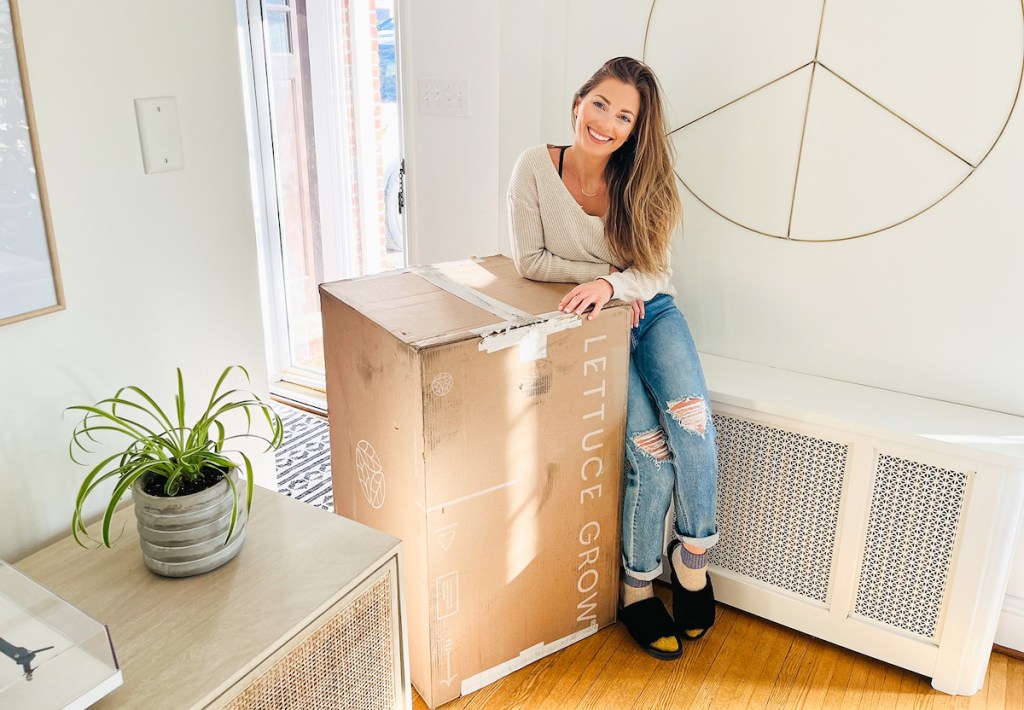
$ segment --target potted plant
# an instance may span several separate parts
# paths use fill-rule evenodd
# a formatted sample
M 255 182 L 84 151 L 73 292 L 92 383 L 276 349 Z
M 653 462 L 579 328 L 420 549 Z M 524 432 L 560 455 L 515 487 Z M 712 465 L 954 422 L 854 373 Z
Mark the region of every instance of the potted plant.
M 253 470 L 250 458 L 231 443 L 240 439 L 255 439 L 265 443 L 267 452 L 280 447 L 283 440 L 283 422 L 269 404 L 247 389 L 222 389 L 232 370 L 239 370 L 249 382 L 249 374 L 240 364 L 224 369 L 203 412 L 190 426 L 186 422 L 186 404 L 182 372 L 177 369 L 177 390 L 173 409 L 165 410 L 145 391 L 135 386 L 122 387 L 115 395 L 91 406 L 77 405 L 68 408 L 85 414 L 75 427 L 68 447 L 72 461 L 85 465 L 75 454 L 92 453 L 88 447 L 112 436 L 126 445 L 93 467 L 82 483 L 77 496 L 72 521 L 73 538 L 83 547 L 88 546 L 83 537 L 111 548 L 111 523 L 119 501 L 131 489 L 145 564 L 151 571 L 165 576 L 180 577 L 203 573 L 230 561 L 241 548 L 253 491 Z M 90 536 L 82 518 L 85 501 L 104 483 L 113 480 L 114 487 L 104 512 L 99 542 Z M 229 426 L 244 418 L 245 432 L 228 435 Z M 240 493 L 239 459 L 244 467 L 245 494 Z

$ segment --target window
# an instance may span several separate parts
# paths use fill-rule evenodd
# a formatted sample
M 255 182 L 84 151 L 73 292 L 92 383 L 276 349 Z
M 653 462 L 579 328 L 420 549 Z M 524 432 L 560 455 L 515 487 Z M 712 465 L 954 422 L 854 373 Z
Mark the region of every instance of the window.
M 396 19 L 392 0 L 247 0 L 248 54 L 253 92 L 249 102 L 257 218 L 261 233 L 261 260 L 271 373 L 284 382 L 323 389 L 324 367 L 318 285 L 324 282 L 370 274 L 405 265 L 404 229 L 401 211 L 402 165 L 401 161 Z

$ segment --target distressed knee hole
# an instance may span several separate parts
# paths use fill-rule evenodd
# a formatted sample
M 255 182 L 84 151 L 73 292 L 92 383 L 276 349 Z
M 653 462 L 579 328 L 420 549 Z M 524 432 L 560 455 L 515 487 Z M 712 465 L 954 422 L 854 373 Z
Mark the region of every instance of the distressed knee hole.
M 668 412 L 682 428 L 703 437 L 706 431 L 708 415 L 706 400 L 702 397 L 692 397 L 668 403 Z
M 632 440 L 641 451 L 658 461 L 662 461 L 668 459 L 669 455 L 669 451 L 664 432 L 660 427 L 655 429 L 637 434 L 632 437 Z

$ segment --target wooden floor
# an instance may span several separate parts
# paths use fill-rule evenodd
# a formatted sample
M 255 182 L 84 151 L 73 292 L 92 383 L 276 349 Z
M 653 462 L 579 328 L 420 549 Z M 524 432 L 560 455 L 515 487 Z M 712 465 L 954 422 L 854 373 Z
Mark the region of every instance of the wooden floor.
M 447 710 L 466 708 L 777 708 L 1024 708 L 1024 660 L 993 652 L 984 688 L 973 697 L 952 697 L 934 690 L 926 678 L 725 606 L 719 606 L 718 622 L 703 640 L 686 644 L 682 659 L 662 663 L 638 651 L 621 624 L 617 624 L 469 695 L 442 706 Z M 413 696 L 415 710 L 428 708 L 418 695 Z M 658 584 L 658 593 L 667 599 L 669 592 Z

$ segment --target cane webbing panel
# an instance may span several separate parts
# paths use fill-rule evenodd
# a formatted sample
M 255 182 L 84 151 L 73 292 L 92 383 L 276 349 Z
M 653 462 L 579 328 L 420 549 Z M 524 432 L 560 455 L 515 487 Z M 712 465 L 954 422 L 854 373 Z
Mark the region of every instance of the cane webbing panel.
M 396 676 L 399 672 L 396 640 L 394 636 L 394 582 L 391 574 L 383 576 L 333 616 L 232 700 L 226 707 L 236 710 L 333 710 L 340 709 L 365 710 L 392 708 L 399 704 L 396 695 Z
M 719 469 L 717 516 L 720 533 L 719 543 L 709 550 L 709 561 L 715 565 L 822 603 L 827 603 L 841 497 L 847 462 L 848 445 L 729 416 L 713 415 L 717 434 Z
M 880 453 L 876 462 L 876 474 L 854 613 L 927 638 L 934 638 L 945 592 L 946 584 L 966 493 L 969 474 Z

